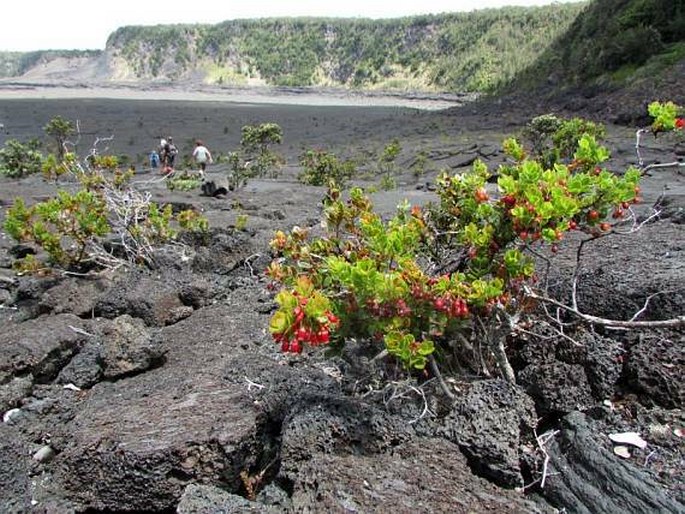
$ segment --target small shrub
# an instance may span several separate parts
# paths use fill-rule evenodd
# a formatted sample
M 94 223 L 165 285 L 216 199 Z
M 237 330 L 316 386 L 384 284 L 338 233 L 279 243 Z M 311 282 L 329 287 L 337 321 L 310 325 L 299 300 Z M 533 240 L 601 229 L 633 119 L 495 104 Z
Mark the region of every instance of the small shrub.
M 243 231 L 246 229 L 248 220 L 248 215 L 246 214 L 238 214 L 236 217 L 235 225 L 235 229 L 239 231 Z
M 56 198 L 27 207 L 22 198 L 17 198 L 7 212 L 4 227 L 8 234 L 16 240 L 22 242 L 29 241 L 35 243 L 47 252 L 50 262 L 65 268 L 79 267 L 88 257 L 88 247 L 94 237 L 103 236 L 109 232 L 110 228 L 106 215 L 106 205 L 102 198 L 90 191 L 81 190 L 73 194 L 63 191 L 59 191 Z
M 196 211 L 191 209 L 187 209 L 180 212 L 175 216 L 181 228 L 189 232 L 205 234 L 209 232 L 209 224 L 207 218 L 206 218 Z
M 31 141 L 25 144 L 13 139 L 6 141 L 5 146 L 0 151 L 0 173 L 13 178 L 18 178 L 41 171 L 42 167 L 42 154 L 38 151 L 39 143 L 35 140 Z
M 69 136 L 75 133 L 76 129 L 74 123 L 59 116 L 56 116 L 47 123 L 44 128 L 45 133 L 55 139 L 57 156 L 59 161 L 62 161 L 66 152 L 67 152 L 66 145 Z
M 386 191 L 394 190 L 397 186 L 396 180 L 393 176 L 385 175 L 380 179 L 379 189 Z
M 202 183 L 202 178 L 185 174 L 183 174 L 176 177 L 169 178 L 166 182 L 166 187 L 171 191 L 177 190 L 182 191 L 190 191 L 196 189 L 200 187 Z
M 64 154 L 64 159 L 60 162 L 54 154 L 49 154 L 43 162 L 41 168 L 44 178 L 48 180 L 56 180 L 60 177 L 70 173 L 75 174 L 79 173 L 78 165 L 75 154 L 69 152 Z
M 431 164 L 428 158 L 428 153 L 422 149 L 417 155 L 411 167 L 414 177 L 418 180 L 431 170 Z
M 323 233 L 315 237 L 296 226 L 289 234 L 277 232 L 271 244 L 276 257 L 268 269 L 269 276 L 284 287 L 277 297 L 278 308 L 270 326 L 271 333 L 284 350 L 299 352 L 306 344 L 317 345 L 332 341 L 341 346 L 348 337 L 381 344 L 408 369 L 423 369 L 434 354 L 444 363 L 453 354 L 467 354 L 463 341 L 478 340 L 491 351 L 504 375 L 510 382 L 515 380 L 503 343 L 511 328 L 507 320 L 524 305 L 526 288 L 535 284 L 536 272 L 531 252 L 545 245 L 554 253 L 568 231 L 582 231 L 597 237 L 612 229 L 607 217 L 620 223 L 629 205 L 637 200 L 641 171 L 632 167 L 619 176 L 600 167 L 610 153 L 598 144 L 588 125 L 575 122 L 569 125 L 559 124 L 550 136 L 556 141 L 553 154 L 571 162 L 545 166 L 544 159 L 534 160 L 514 138 L 505 141 L 505 151 L 513 162 L 498 169 L 497 194 L 493 195 L 486 187 L 492 176 L 484 163 L 477 161 L 470 172 L 458 174 L 442 173 L 436 182 L 438 201 L 424 209 L 403 204 L 393 218 L 384 221 L 361 191 L 353 188 L 345 201 L 339 190 L 330 189 L 324 201 Z M 572 153 L 564 145 L 570 131 L 579 135 Z M 315 308 L 303 308 L 315 301 Z
M 395 170 L 396 166 L 395 162 L 402 148 L 398 140 L 394 139 L 393 141 L 384 147 L 383 152 L 379 160 L 379 171 L 389 177 Z
M 552 114 L 545 114 L 532 119 L 522 132 L 523 140 L 531 146 L 531 157 L 538 160 L 546 167 L 551 167 L 558 162 L 568 162 L 572 157 L 577 145 L 578 140 L 584 135 L 592 136 L 596 140 L 601 141 L 605 136 L 605 130 L 603 126 L 590 121 L 578 118 L 564 119 Z
M 53 169 L 63 169 L 75 175 L 81 185 L 82 189 L 72 194 L 60 190 L 55 198 L 28 207 L 22 198 L 17 198 L 6 214 L 4 228 L 11 237 L 20 242 L 33 242 L 47 252 L 49 264 L 66 269 L 78 269 L 86 266 L 118 266 L 124 261 L 131 263 L 152 263 L 154 248 L 177 238 L 177 232 L 172 225 L 175 220 L 183 231 L 207 233 L 209 227 L 206 218 L 193 211 L 181 211 L 175 219 L 171 205 L 160 206 L 150 200 L 149 193 L 143 194 L 130 187 L 130 180 L 134 173 L 133 168 L 123 171 L 117 168 L 112 172 L 105 170 L 115 161 L 90 159 L 94 163 L 100 163 L 101 167 L 83 168 L 77 163 L 76 158 L 68 155 L 65 161 Z M 43 270 L 43 266 L 31 261 L 24 260 L 17 264 L 19 271 Z M 103 244 L 105 236 L 110 236 L 106 250 Z
M 317 186 L 327 185 L 331 180 L 340 187 L 344 188 L 347 182 L 354 174 L 356 170 L 355 162 L 349 160 L 345 161 L 341 161 L 332 153 L 327 152 L 323 150 L 306 150 L 300 157 L 300 163 L 303 168 L 303 171 L 298 178 L 302 183 Z

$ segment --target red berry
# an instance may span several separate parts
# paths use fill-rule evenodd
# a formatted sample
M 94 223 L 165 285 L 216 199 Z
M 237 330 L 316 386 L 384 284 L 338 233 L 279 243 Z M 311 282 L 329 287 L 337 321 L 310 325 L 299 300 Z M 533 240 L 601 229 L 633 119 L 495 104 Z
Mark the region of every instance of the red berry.
M 290 351 L 296 353 L 301 353 L 302 351 L 302 347 L 299 341 L 296 340 L 292 342 L 290 346 Z
M 516 205 L 516 200 L 514 196 L 512 195 L 505 195 L 501 200 L 507 207 L 511 208 Z
M 317 342 L 320 344 L 328 344 L 330 340 L 330 334 L 328 330 L 324 328 L 322 328 L 317 334 Z
M 685 119 L 681 118 L 677 118 L 675 121 L 675 128 L 678 130 L 683 129 L 685 126 Z
M 294 309 L 295 319 L 296 323 L 300 323 L 304 318 L 305 314 L 302 308 L 298 306 Z
M 593 222 L 597 221 L 599 219 L 599 215 L 598 211 L 594 210 L 592 210 L 588 212 L 587 217 L 588 221 Z
M 600 224 L 600 230 L 607 232 L 611 230 L 611 226 L 610 224 L 605 222 Z

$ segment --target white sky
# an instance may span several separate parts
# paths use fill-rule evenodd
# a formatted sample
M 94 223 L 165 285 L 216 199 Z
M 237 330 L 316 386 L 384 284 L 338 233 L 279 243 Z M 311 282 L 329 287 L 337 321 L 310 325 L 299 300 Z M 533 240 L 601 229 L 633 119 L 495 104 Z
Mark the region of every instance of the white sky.
M 554 3 L 550 0 L 182 0 L 3 0 L 0 24 L 0 51 L 23 51 L 53 49 L 104 49 L 107 37 L 119 27 L 127 25 L 147 25 L 181 23 L 218 23 L 229 19 L 295 16 L 320 16 L 382 18 L 432 13 L 463 11 L 508 5 L 541 5 Z M 562 3 L 579 0 L 556 0 Z

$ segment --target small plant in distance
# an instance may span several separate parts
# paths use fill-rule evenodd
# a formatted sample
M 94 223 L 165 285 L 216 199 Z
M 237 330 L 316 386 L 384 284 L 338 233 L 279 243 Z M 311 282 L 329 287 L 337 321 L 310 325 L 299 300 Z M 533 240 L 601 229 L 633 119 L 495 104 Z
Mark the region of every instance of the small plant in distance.
M 32 140 L 25 144 L 13 139 L 10 139 L 5 142 L 4 148 L 0 149 L 0 174 L 13 178 L 18 178 L 41 171 L 43 157 L 39 150 L 41 144 L 36 140 Z
M 424 369 L 428 363 L 448 363 L 452 354 L 463 355 L 472 341 L 482 342 L 506 380 L 516 381 L 506 353 L 505 342 L 537 279 L 533 253 L 544 247 L 555 253 L 569 231 L 581 231 L 598 238 L 630 214 L 630 206 L 638 200 L 641 169 L 631 167 L 618 176 L 602 166 L 610 153 L 596 141 L 600 128 L 574 121 L 561 132 L 577 134 L 575 149 L 569 152 L 565 137 L 556 139 L 551 153 L 529 157 L 526 149 L 512 137 L 503 144 L 510 161 L 498 170 L 497 191 L 489 191 L 487 186 L 492 177 L 486 165 L 477 160 L 471 171 L 459 174 L 442 173 L 437 180 L 438 201 L 424 209 L 403 204 L 392 219 L 383 220 L 360 189 L 352 189 L 345 200 L 340 190 L 331 188 L 324 201 L 322 234 L 295 227 L 288 233 L 278 231 L 270 244 L 276 257 L 266 274 L 282 288 L 276 298 L 278 309 L 271 320 L 270 332 L 285 351 L 300 352 L 307 344 L 316 346 L 330 341 L 342 345 L 348 337 L 366 341 L 393 356 L 409 369 Z M 678 128 L 676 110 L 660 126 Z M 483 364 L 491 360 L 481 356 Z M 560 134 L 558 125 L 553 134 Z
M 66 152 L 64 156 L 63 160 L 59 161 L 56 155 L 52 154 L 47 155 L 42 164 L 41 170 L 44 178 L 48 180 L 52 180 L 56 181 L 62 176 L 70 174 L 77 174 L 79 171 L 77 157 L 74 153 Z
M 428 154 L 424 149 L 417 154 L 413 163 L 411 166 L 412 172 L 415 178 L 418 180 L 431 170 L 432 166 L 428 158 Z
M 239 231 L 245 231 L 247 226 L 248 219 L 248 215 L 246 214 L 239 214 L 236 216 L 235 225 L 235 229 Z
M 176 219 L 182 229 L 190 232 L 204 234 L 209 232 L 209 224 L 207 219 L 198 212 L 192 209 L 188 209 L 181 211 L 176 215 Z
M 166 187 L 171 191 L 177 190 L 182 191 L 190 191 L 199 188 L 202 184 L 202 180 L 200 177 L 191 175 L 186 173 L 183 173 L 178 176 L 169 178 L 166 181 Z
M 270 148 L 276 144 L 281 144 L 283 139 L 283 133 L 281 127 L 275 123 L 263 123 L 258 125 L 247 125 L 242 127 L 241 147 L 245 155 L 246 164 L 244 168 L 249 169 L 252 176 L 259 177 L 271 176 L 273 178 L 277 177 L 280 168 L 284 159 Z
M 396 160 L 402 149 L 398 140 L 394 139 L 392 142 L 385 146 L 382 154 L 379 160 L 379 169 L 383 176 L 381 180 L 381 188 L 385 190 L 395 189 L 396 185 L 396 181 L 393 175 L 396 170 Z
M 522 139 L 531 146 L 531 156 L 540 161 L 543 166 L 550 167 L 559 162 L 569 162 L 576 149 L 578 140 L 585 134 L 591 136 L 597 141 L 602 141 L 605 136 L 605 128 L 600 124 L 579 118 L 565 119 L 552 114 L 547 114 L 533 118 L 522 131 Z
M 283 135 L 281 127 L 275 123 L 265 123 L 258 125 L 247 125 L 242 127 L 241 147 L 240 151 L 230 152 L 222 160 L 228 163 L 231 170 L 228 177 L 229 189 L 233 190 L 245 186 L 250 178 L 269 176 L 273 178 L 277 177 L 284 160 L 282 156 L 271 150 L 271 146 L 275 144 L 281 144 Z
M 44 130 L 46 134 L 54 138 L 56 145 L 56 152 L 58 160 L 62 161 L 66 152 L 67 152 L 66 145 L 68 138 L 76 132 L 76 128 L 73 122 L 67 120 L 60 116 L 57 116 L 53 118 L 45 125 Z
M 356 170 L 356 165 L 352 160 L 342 161 L 334 154 L 323 150 L 310 150 L 304 152 L 300 157 L 300 164 L 304 169 L 298 178 L 302 183 L 310 185 L 319 186 L 327 185 L 332 179 L 339 187 L 344 188 L 347 182 L 354 174 Z
M 183 211 L 174 218 L 171 205 L 161 207 L 150 200 L 150 195 L 139 192 L 129 185 L 134 170 L 111 169 L 116 161 L 105 156 L 86 159 L 93 167 L 81 166 L 74 154 L 66 154 L 63 162 L 50 169 L 72 174 L 78 179 L 81 189 L 73 193 L 59 190 L 55 198 L 28 206 L 22 198 L 17 198 L 6 214 L 4 228 L 11 237 L 20 242 L 32 242 L 44 250 L 47 255 L 49 265 L 69 270 L 97 267 L 115 267 L 125 262 L 136 263 L 152 263 L 154 247 L 176 238 L 177 232 L 171 225 L 175 220 L 183 231 L 208 232 L 207 220 L 197 213 Z M 45 265 L 38 265 L 34 257 L 29 261 L 17 264 L 17 269 L 24 272 L 44 269 Z M 109 240 L 108 249 L 103 246 L 104 237 Z M 115 247 L 123 259 L 112 252 Z
M 59 191 L 56 198 L 27 207 L 22 198 L 17 198 L 7 212 L 4 228 L 11 237 L 20 242 L 32 241 L 46 251 L 51 264 L 68 269 L 80 266 L 87 259 L 89 247 L 94 238 L 106 235 L 110 229 L 107 219 L 105 202 L 100 196 L 90 191 L 82 190 L 73 194 L 63 191 Z

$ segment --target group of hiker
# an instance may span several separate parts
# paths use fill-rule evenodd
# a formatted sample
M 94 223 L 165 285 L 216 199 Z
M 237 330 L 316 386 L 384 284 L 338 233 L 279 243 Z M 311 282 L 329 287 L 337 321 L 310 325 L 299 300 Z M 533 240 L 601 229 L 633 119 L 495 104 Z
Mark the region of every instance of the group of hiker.
M 161 138 L 159 148 L 150 154 L 150 166 L 154 169 L 160 166 L 162 173 L 168 174 L 173 172 L 176 158 L 179 152 L 173 141 L 171 136 L 166 138 Z M 199 167 L 199 174 L 204 179 L 207 164 L 213 162 L 212 156 L 209 150 L 201 140 L 196 140 L 194 149 L 192 155 L 193 159 Z

